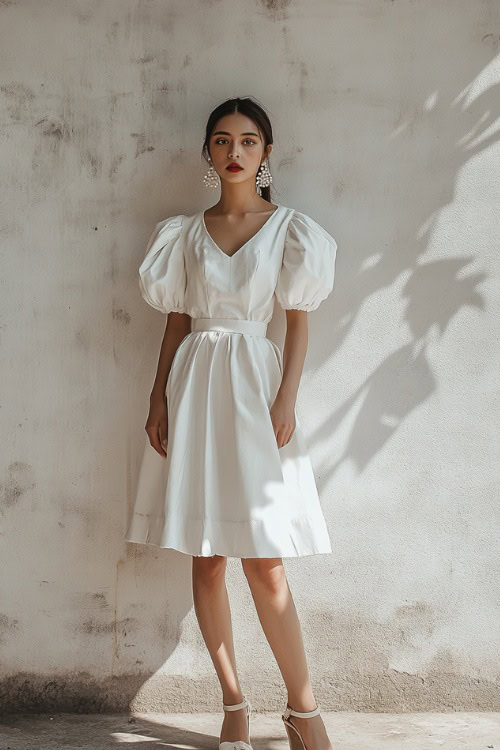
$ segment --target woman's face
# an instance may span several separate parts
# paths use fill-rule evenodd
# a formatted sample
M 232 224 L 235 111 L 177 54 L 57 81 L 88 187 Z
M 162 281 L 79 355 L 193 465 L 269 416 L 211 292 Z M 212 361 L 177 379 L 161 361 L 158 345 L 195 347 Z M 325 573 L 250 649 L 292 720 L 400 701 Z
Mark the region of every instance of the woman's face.
M 220 178 L 231 183 L 239 183 L 251 179 L 255 181 L 256 174 L 264 158 L 264 142 L 255 123 L 248 117 L 240 113 L 232 113 L 221 118 L 217 123 L 209 141 L 209 150 L 213 165 Z M 232 163 L 236 163 L 241 166 L 241 170 L 230 171 L 226 168 Z M 267 149 L 266 156 L 271 153 L 272 145 L 270 144 Z

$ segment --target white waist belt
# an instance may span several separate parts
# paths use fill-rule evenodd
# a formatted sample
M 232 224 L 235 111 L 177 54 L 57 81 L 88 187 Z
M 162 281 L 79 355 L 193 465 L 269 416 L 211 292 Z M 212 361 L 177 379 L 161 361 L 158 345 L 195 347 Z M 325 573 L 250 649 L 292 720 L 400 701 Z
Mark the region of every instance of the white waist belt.
M 254 335 L 266 336 L 267 326 L 267 322 L 242 319 L 220 318 L 192 318 L 191 331 L 206 331 L 210 330 L 232 332 Z

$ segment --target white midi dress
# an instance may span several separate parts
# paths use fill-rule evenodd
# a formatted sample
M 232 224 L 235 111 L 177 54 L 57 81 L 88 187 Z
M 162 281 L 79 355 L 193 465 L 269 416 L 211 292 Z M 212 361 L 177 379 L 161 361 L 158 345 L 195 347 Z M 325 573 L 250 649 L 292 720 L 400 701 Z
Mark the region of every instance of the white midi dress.
M 308 215 L 279 204 L 258 232 L 231 256 L 219 248 L 207 230 L 203 210 L 193 215 L 174 215 L 156 224 L 139 269 L 139 284 L 142 296 L 154 308 L 165 314 L 175 310 L 192 316 L 191 330 L 181 341 L 173 359 L 165 388 L 168 420 L 167 456 L 162 458 L 146 439 L 126 541 L 174 549 L 195 556 L 218 555 L 239 558 L 294 557 L 332 552 L 308 450 L 297 415 L 295 429 L 289 442 L 279 449 L 269 412 L 280 385 L 283 369 L 281 349 L 265 334 L 277 299 L 282 308 L 314 311 L 333 289 L 337 243 L 330 234 Z

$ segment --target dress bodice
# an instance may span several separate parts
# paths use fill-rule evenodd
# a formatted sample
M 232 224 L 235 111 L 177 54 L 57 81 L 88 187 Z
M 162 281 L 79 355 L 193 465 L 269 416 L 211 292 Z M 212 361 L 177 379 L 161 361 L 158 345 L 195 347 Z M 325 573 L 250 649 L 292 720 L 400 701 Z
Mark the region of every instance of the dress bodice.
M 333 289 L 337 243 L 327 231 L 308 215 L 287 207 L 279 205 L 257 232 L 231 256 L 218 247 L 206 228 L 203 211 L 190 215 L 174 215 L 157 223 L 149 239 L 145 255 L 139 269 L 139 280 L 142 296 L 150 305 L 164 313 L 173 311 L 186 313 L 195 318 L 233 318 L 268 322 L 272 316 L 275 295 L 283 309 L 315 310 Z

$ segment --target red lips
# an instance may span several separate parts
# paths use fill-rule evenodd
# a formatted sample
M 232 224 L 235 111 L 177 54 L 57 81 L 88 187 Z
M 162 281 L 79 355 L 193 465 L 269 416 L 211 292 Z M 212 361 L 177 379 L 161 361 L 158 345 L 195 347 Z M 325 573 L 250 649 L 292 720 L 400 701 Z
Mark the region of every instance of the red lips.
M 239 164 L 232 162 L 234 163 L 230 163 L 226 168 L 227 170 L 232 171 L 240 171 L 243 169 Z

